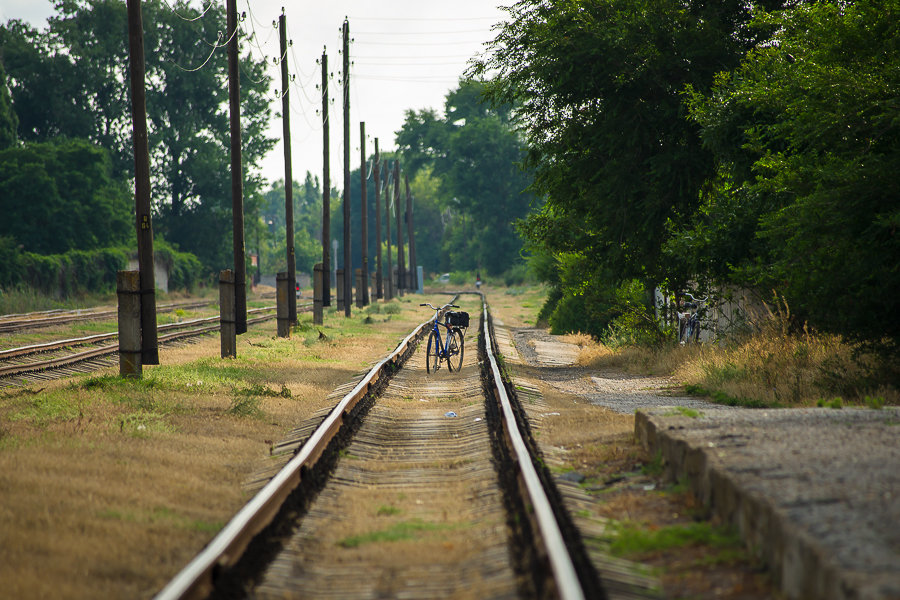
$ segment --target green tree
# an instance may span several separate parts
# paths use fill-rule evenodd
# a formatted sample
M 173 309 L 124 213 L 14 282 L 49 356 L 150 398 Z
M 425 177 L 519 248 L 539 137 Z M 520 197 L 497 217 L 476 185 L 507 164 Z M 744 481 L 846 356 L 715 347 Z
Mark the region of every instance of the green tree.
M 231 262 L 231 239 L 220 233 L 230 230 L 231 215 L 226 55 L 224 46 L 225 16 L 223 7 L 210 3 L 201 10 L 182 0 L 173 3 L 152 0 L 142 3 L 146 65 L 147 110 L 150 134 L 152 184 L 156 231 L 182 249 L 198 255 L 209 270 L 217 270 Z M 60 136 L 87 138 L 110 151 L 115 174 L 128 177 L 133 169 L 130 94 L 125 82 L 130 81 L 126 8 L 119 0 L 61 0 L 46 32 L 39 32 L 16 20 L 0 28 L 0 51 L 11 75 L 13 106 L 19 116 L 22 140 L 48 140 Z M 253 59 L 248 53 L 241 57 L 241 111 L 243 167 L 246 214 L 252 213 L 263 183 L 256 167 L 274 142 L 263 133 L 270 115 L 266 94 L 270 84 L 263 59 Z
M 593 323 L 609 319 L 600 307 L 608 306 L 606 287 L 631 286 L 633 278 L 643 279 L 645 291 L 666 279 L 677 288 L 690 277 L 662 255 L 662 248 L 672 228 L 691 221 L 698 208 L 703 187 L 715 171 L 711 152 L 702 146 L 698 124 L 688 120 L 683 93 L 686 84 L 701 90 L 710 89 L 716 72 L 736 66 L 746 51 L 757 43 L 760 32 L 747 29 L 751 6 L 740 0 L 710 3 L 697 0 L 522 0 L 508 9 L 510 16 L 489 48 L 490 54 L 471 69 L 473 76 L 491 76 L 486 92 L 495 104 L 516 105 L 513 119 L 529 143 L 525 164 L 534 174 L 533 190 L 546 198 L 546 203 L 523 223 L 522 230 L 538 254 L 555 256 L 559 276 L 552 278 L 559 287 L 550 299 L 583 298 L 580 308 Z
M 17 139 L 17 133 L 18 119 L 12 108 L 10 95 L 5 71 L 1 60 L 0 63 L 0 150 L 4 149 L 13 145 Z
M 661 277 L 668 274 L 659 256 L 668 222 L 688 220 L 697 207 L 700 188 L 713 172 L 711 154 L 701 146 L 697 125 L 687 120 L 681 92 L 687 83 L 706 90 L 717 71 L 734 66 L 754 41 L 743 28 L 749 18 L 748 5 L 738 0 L 722 2 L 636 0 L 524 1 L 510 8 L 511 18 L 491 45 L 492 55 L 474 68 L 476 74 L 497 71 L 487 90 L 493 101 L 521 105 L 515 115 L 529 142 L 528 166 L 535 170 L 535 189 L 548 196 L 544 210 L 527 222 L 525 230 L 532 240 L 553 250 L 582 252 L 591 262 L 605 265 L 616 277 Z
M 132 202 L 129 191 L 123 182 L 112 177 L 112 170 L 108 153 L 84 140 L 66 140 L 60 142 L 35 143 L 9 148 L 0 152 L 0 212 L 4 217 L 0 222 L 0 235 L 12 239 L 26 251 L 41 254 L 63 253 L 71 249 L 91 250 L 121 245 L 133 236 Z
M 896 317 L 900 292 L 900 206 L 897 201 L 900 196 L 900 106 L 897 101 L 900 79 L 900 0 L 860 0 L 851 3 L 825 2 L 802 4 L 785 11 L 757 14 L 756 26 L 777 32 L 773 43 L 752 51 L 735 71 L 719 75 L 714 88 L 706 94 L 694 91 L 691 115 L 703 128 L 703 139 L 718 159 L 719 175 L 695 226 L 682 230 L 672 243 L 673 254 L 695 245 L 697 254 L 688 254 L 694 268 L 718 278 L 783 294 L 797 317 L 823 329 L 869 340 L 900 340 L 900 322 Z M 728 260 L 702 262 L 699 255 L 723 254 Z
M 518 167 L 524 155 L 522 142 L 509 123 L 509 107 L 504 105 L 494 108 L 483 102 L 484 83 L 472 80 L 462 80 L 458 88 L 448 93 L 442 119 L 433 110 L 407 111 L 406 121 L 396 137 L 402 159 L 415 176 L 421 169 L 430 168 L 430 174 L 441 182 L 436 195 L 442 220 L 442 250 L 450 259 L 450 268 L 457 270 L 475 270 L 480 268 L 497 275 L 519 262 L 522 242 L 513 224 L 529 212 L 533 196 L 525 191 L 531 181 Z

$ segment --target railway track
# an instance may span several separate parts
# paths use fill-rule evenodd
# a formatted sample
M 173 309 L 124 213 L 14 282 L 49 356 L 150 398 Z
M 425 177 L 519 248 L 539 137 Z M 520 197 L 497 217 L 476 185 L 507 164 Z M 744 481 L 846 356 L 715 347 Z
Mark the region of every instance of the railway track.
M 115 364 L 118 360 L 118 350 L 117 333 L 104 333 L 77 338 L 73 338 L 14 348 L 0 350 L 0 388 L 27 385 L 35 381 L 55 379 L 81 373 L 89 372 Z M 214 316 L 158 326 L 158 341 L 160 345 L 180 343 L 195 337 L 219 331 L 219 316 Z M 274 306 L 248 310 L 248 315 L 259 315 L 248 319 L 248 325 L 271 320 L 276 317 Z M 299 312 L 312 310 L 312 304 L 298 307 Z
M 479 331 L 469 330 L 462 371 L 426 374 L 423 338 L 427 323 L 418 326 L 394 351 L 353 382 L 333 392 L 334 406 L 301 426 L 274 448 L 272 462 L 253 479 L 256 495 L 156 597 L 161 600 L 213 597 L 294 598 L 600 598 L 605 597 L 599 580 L 540 463 L 496 355 L 487 305 L 477 310 L 481 315 Z
M 0 333 L 29 330 L 84 321 L 107 319 L 115 319 L 117 315 L 117 308 L 100 308 L 98 309 L 55 310 L 18 314 L 0 315 Z M 157 306 L 157 313 L 171 312 L 180 309 L 187 309 L 203 307 L 215 303 L 212 301 L 195 301 L 189 302 L 162 304 Z

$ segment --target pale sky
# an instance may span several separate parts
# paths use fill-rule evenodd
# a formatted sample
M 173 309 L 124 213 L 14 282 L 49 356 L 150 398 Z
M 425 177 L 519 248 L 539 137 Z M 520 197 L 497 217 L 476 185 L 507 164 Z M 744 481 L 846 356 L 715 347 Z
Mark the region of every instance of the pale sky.
M 456 85 L 470 58 L 484 49 L 484 43 L 495 37 L 491 27 L 508 16 L 499 6 L 512 0 L 459 0 L 438 2 L 433 0 L 391 0 L 384 2 L 353 0 L 302 3 L 279 0 L 237 0 L 238 11 L 247 13 L 241 27 L 254 35 L 252 42 L 243 42 L 242 53 L 249 46 L 256 57 L 266 56 L 275 86 L 281 87 L 280 66 L 272 62 L 279 54 L 279 31 L 272 25 L 285 9 L 288 37 L 293 43 L 288 52 L 289 71 L 297 76 L 290 89 L 293 179 L 301 182 L 307 169 L 321 178 L 322 154 L 321 94 L 317 87 L 321 82 L 321 71 L 317 61 L 327 47 L 329 71 L 335 75 L 328 87 L 333 102 L 329 108 L 332 185 L 340 189 L 343 180 L 342 105 L 339 72 L 342 62 L 340 29 L 345 16 L 349 18 L 351 38 L 351 91 L 350 104 L 351 168 L 359 168 L 359 122 L 366 121 L 367 155 L 374 151 L 373 141 L 377 136 L 381 150 L 395 149 L 394 134 L 402 125 L 406 109 L 434 108 L 441 113 L 445 94 Z M 47 17 L 53 14 L 52 0 L 0 0 L 0 23 L 17 17 L 43 30 Z M 269 134 L 280 141 L 262 163 L 262 174 L 271 181 L 284 177 L 281 116 L 273 117 Z M 272 92 L 273 114 L 281 115 L 281 100 Z

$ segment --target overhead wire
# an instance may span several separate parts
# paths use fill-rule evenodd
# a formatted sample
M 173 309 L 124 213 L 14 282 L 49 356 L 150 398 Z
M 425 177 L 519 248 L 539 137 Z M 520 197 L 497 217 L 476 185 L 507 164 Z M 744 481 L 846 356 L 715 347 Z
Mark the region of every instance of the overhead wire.
M 162 0 L 165 5 L 169 8 L 171 12 L 181 19 L 185 21 L 190 22 L 196 21 L 202 19 L 206 14 L 212 7 L 214 3 L 210 1 L 206 6 L 202 13 L 196 17 L 192 18 L 187 18 L 182 15 L 166 0 Z

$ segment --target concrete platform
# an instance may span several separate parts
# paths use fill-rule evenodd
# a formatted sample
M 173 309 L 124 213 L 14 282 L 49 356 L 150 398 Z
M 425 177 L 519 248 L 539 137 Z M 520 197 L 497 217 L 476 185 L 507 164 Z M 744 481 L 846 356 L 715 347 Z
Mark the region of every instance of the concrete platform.
M 795 409 L 761 410 L 708 408 L 689 410 L 670 407 L 638 410 L 635 422 L 635 437 L 653 454 L 659 452 L 672 478 L 685 480 L 717 517 L 736 526 L 750 547 L 768 564 L 785 595 L 792 599 L 900 599 L 900 409 Z

